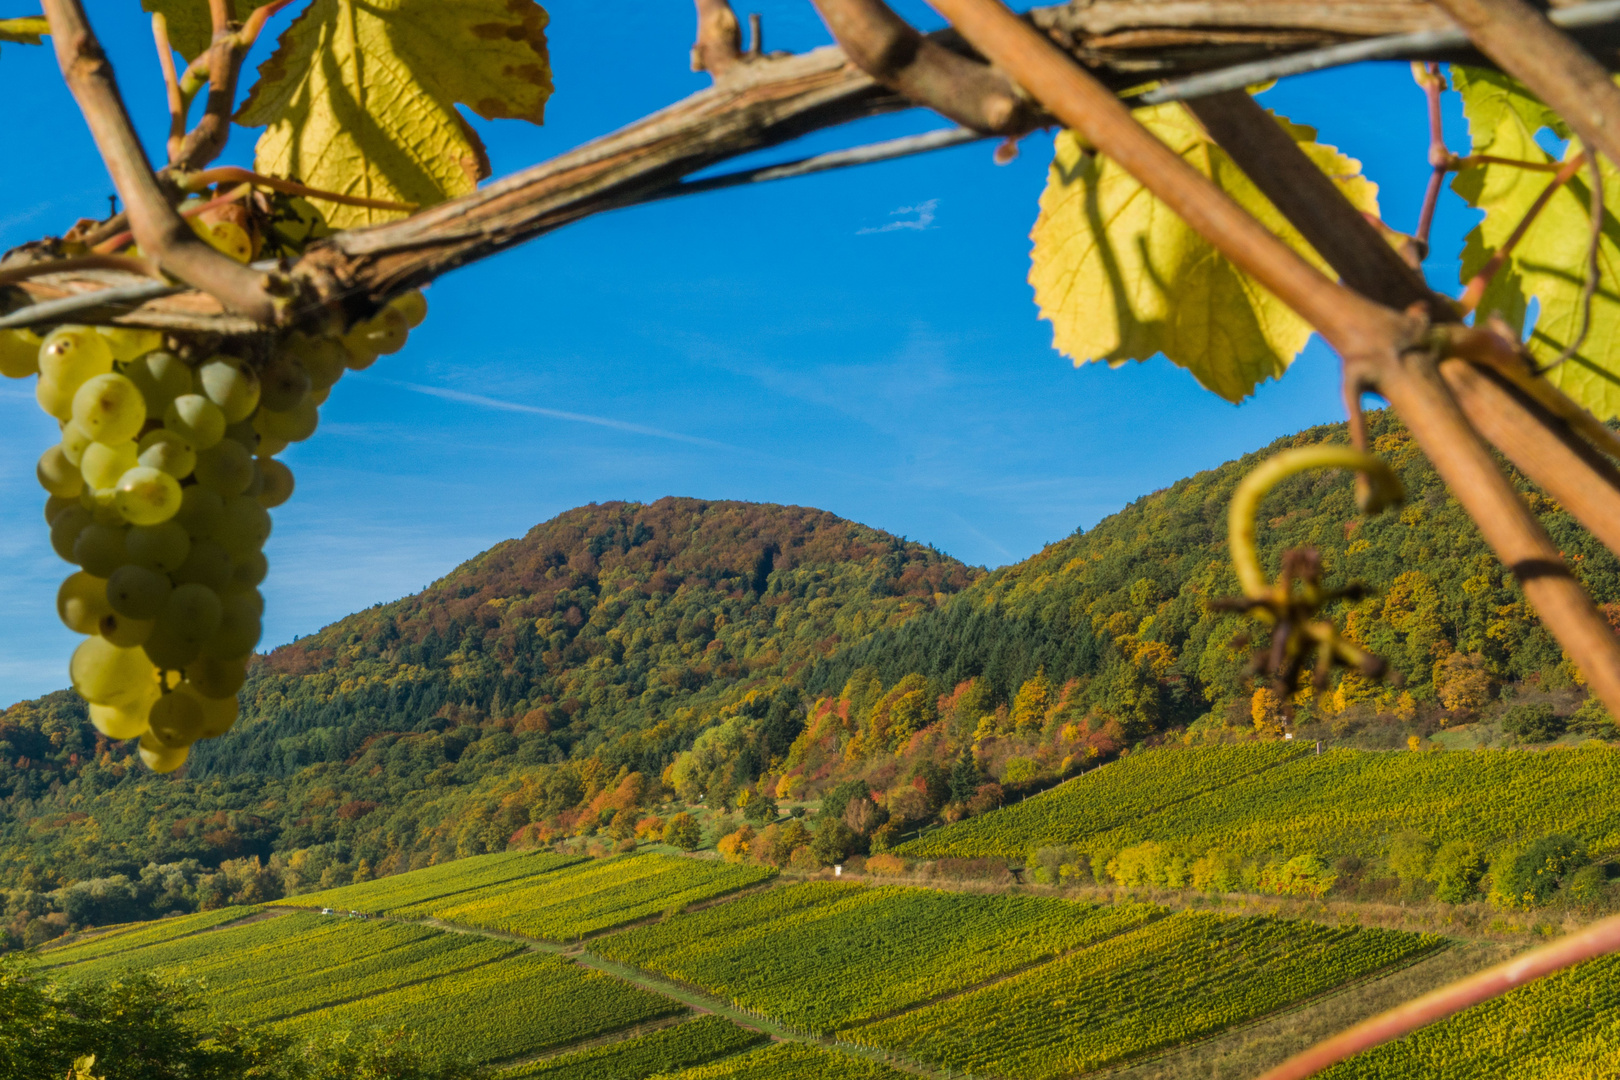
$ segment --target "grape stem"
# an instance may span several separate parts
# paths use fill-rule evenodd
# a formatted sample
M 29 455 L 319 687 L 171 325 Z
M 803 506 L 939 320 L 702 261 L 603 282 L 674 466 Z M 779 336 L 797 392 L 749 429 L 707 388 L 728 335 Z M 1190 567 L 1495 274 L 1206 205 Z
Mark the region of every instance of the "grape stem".
M 170 132 L 167 142 L 167 150 L 171 162 L 178 153 L 184 137 L 188 100 L 182 95 L 174 62 L 172 46 L 168 35 L 166 17 L 160 12 L 154 12 L 152 18 L 153 33 L 166 92 L 166 98 L 170 114 Z

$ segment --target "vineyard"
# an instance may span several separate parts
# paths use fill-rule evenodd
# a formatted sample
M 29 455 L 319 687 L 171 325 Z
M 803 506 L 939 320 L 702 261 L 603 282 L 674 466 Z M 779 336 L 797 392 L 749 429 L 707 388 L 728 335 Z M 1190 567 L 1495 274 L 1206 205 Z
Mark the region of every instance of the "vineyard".
M 768 1047 L 713 1063 L 657 1076 L 653 1080 L 825 1080 L 912 1080 L 913 1075 L 881 1064 L 799 1043 L 777 1043 Z
M 1129 929 L 1166 913 L 1148 905 L 1105 907 L 1042 898 L 812 883 L 781 888 L 613 936 L 592 946 L 600 954 L 696 986 L 804 1032 L 823 1034 L 929 1001 L 941 995 L 1059 955 Z
M 254 907 L 230 907 L 146 923 L 127 924 L 82 940 L 46 948 L 42 954 L 50 965 L 71 964 L 155 945 L 253 916 L 261 909 Z
M 1071 1076 L 1223 1030 L 1439 947 L 1440 939 L 1422 935 L 1181 912 L 1055 962 L 907 1014 L 847 1032 L 843 1037 L 952 1069 L 1037 1080 Z
M 1022 859 L 1036 846 L 1078 844 L 1095 835 L 1128 824 L 1209 791 L 1229 785 L 1300 756 L 1304 750 L 1283 742 L 1264 742 L 1230 746 L 1152 751 L 1132 755 L 1002 810 L 949 825 L 895 848 L 898 854 L 921 858 L 996 857 Z
M 282 902 L 294 906 L 381 913 L 413 905 L 426 904 L 480 888 L 513 883 L 582 862 L 582 858 L 548 853 L 539 854 L 519 851 L 477 856 L 448 862 L 403 874 L 292 897 Z
M 625 1080 L 648 1077 L 710 1062 L 739 1052 L 767 1040 L 764 1034 L 740 1027 L 718 1016 L 707 1015 L 608 1045 L 549 1058 L 504 1072 L 502 1080 Z
M 572 866 L 546 875 L 536 881 L 492 885 L 447 897 L 399 907 L 393 913 L 401 917 L 432 917 L 465 926 L 501 931 L 557 942 L 567 942 L 727 894 L 768 880 L 774 873 L 770 868 L 737 866 L 656 854 L 634 854 Z
M 1620 1055 L 1620 958 L 1612 956 L 1590 962 L 1519 989 L 1398 1041 L 1365 1053 L 1322 1074 L 1322 1080 L 1406 1080 L 1411 1077 L 1439 1080 L 1520 1080 L 1527 1077 L 1570 1078 L 1613 1076 Z

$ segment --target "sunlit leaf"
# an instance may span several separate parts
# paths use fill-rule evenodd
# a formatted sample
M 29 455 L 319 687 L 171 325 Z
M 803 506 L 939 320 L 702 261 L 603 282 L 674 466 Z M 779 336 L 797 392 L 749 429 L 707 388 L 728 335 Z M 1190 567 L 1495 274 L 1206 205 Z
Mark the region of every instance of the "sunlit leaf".
M 1498 313 L 1522 334 L 1534 300 L 1537 311 L 1527 345 L 1542 364 L 1554 360 L 1579 333 L 1591 223 L 1589 170 L 1582 169 L 1568 184 L 1556 191 L 1486 289 L 1478 309 L 1480 314 Z M 1620 414 L 1620 246 L 1620 173 L 1603 161 L 1606 212 L 1599 250 L 1601 285 L 1593 300 L 1591 328 L 1579 353 L 1547 374 L 1552 383 L 1604 420 Z M 1453 75 L 1469 121 L 1474 153 L 1542 164 L 1558 161 L 1536 141 L 1536 134 L 1546 128 L 1563 138 L 1568 132 L 1549 109 L 1510 77 L 1494 72 L 1453 67 Z M 1486 215 L 1466 239 L 1461 270 L 1464 283 L 1473 278 L 1504 243 L 1552 180 L 1551 174 L 1504 165 L 1464 169 L 1453 183 L 1455 191 Z
M 35 45 L 42 45 L 42 37 L 49 34 L 48 21 L 44 18 L 38 16 L 7 19 L 0 19 L 0 42 Z
M 1078 363 L 1104 361 L 1113 366 L 1161 354 L 1191 372 L 1203 386 L 1234 402 L 1246 397 L 1263 380 L 1281 375 L 1305 345 L 1312 331 L 1303 320 L 1227 260 L 1124 170 L 1101 156 L 1084 152 L 1075 135 L 1066 131 L 1057 138 L 1056 154 L 1032 237 L 1034 244 L 1030 277 L 1041 312 L 1054 326 L 1054 346 Z M 1183 107 L 1173 104 L 1138 111 L 1135 116 L 1183 158 L 1319 267 L 1326 265 Z M 1360 175 L 1360 163 L 1315 140 L 1315 130 L 1278 118 L 1285 129 L 1361 210 L 1377 214 L 1376 186 Z
M 540 123 L 552 88 L 543 10 L 531 0 L 316 0 L 285 32 L 237 119 L 249 126 L 268 125 L 256 148 L 258 171 L 297 179 L 315 188 L 370 198 L 426 205 L 472 191 L 490 170 L 482 142 L 455 107 L 463 104 L 486 119 L 515 118 Z M 341 228 L 388 220 L 398 213 L 343 206 L 323 207 L 330 225 Z

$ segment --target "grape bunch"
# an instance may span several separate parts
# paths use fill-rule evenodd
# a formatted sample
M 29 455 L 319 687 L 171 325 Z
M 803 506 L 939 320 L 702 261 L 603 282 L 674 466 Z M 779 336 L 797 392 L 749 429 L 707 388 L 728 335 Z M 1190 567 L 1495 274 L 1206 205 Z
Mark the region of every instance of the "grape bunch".
M 271 532 L 270 511 L 292 495 L 294 476 L 275 456 L 315 432 L 320 407 L 344 371 L 367 368 L 380 355 L 396 352 L 427 313 L 423 295 L 413 291 L 339 337 L 294 334 L 239 343 L 247 359 L 153 330 L 63 324 L 41 338 L 27 330 L 0 330 L 0 374 L 16 379 L 37 376 L 36 401 L 61 427 L 61 440 L 40 457 L 36 475 L 48 494 L 45 511 L 53 549 L 79 569 L 64 580 L 57 595 L 57 611 L 67 627 L 86 636 L 68 665 L 73 687 L 89 704 L 91 722 L 109 739 L 138 739 L 139 756 L 154 772 L 167 773 L 185 763 L 192 743 L 229 731 L 238 714 L 237 696 L 261 633 L 264 602 L 258 588 L 269 568 L 262 549 Z

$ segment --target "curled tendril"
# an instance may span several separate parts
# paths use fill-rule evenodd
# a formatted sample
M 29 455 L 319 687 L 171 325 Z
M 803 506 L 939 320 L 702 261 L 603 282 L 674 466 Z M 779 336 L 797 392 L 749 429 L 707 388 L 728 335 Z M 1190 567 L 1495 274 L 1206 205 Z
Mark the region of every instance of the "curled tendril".
M 1323 586 L 1320 554 L 1313 548 L 1292 549 L 1285 553 L 1277 581 L 1267 582 L 1255 548 L 1256 512 L 1263 497 L 1284 478 L 1315 468 L 1353 468 L 1369 481 L 1357 491 L 1360 511 L 1371 515 L 1405 500 L 1404 486 L 1384 461 L 1348 446 L 1320 445 L 1287 450 L 1271 457 L 1245 477 L 1234 494 L 1229 511 L 1229 545 L 1244 595 L 1211 601 L 1212 608 L 1246 612 L 1272 625 L 1270 647 L 1256 654 L 1253 665 L 1258 673 L 1268 674 L 1281 697 L 1289 699 L 1307 659 L 1313 651 L 1316 655 L 1313 683 L 1324 689 L 1334 666 L 1345 666 L 1375 679 L 1383 676 L 1386 666 L 1381 659 L 1345 640 L 1331 622 L 1318 617 L 1322 608 L 1338 598 L 1359 599 L 1369 594 L 1365 586 L 1356 584 L 1334 589 Z

